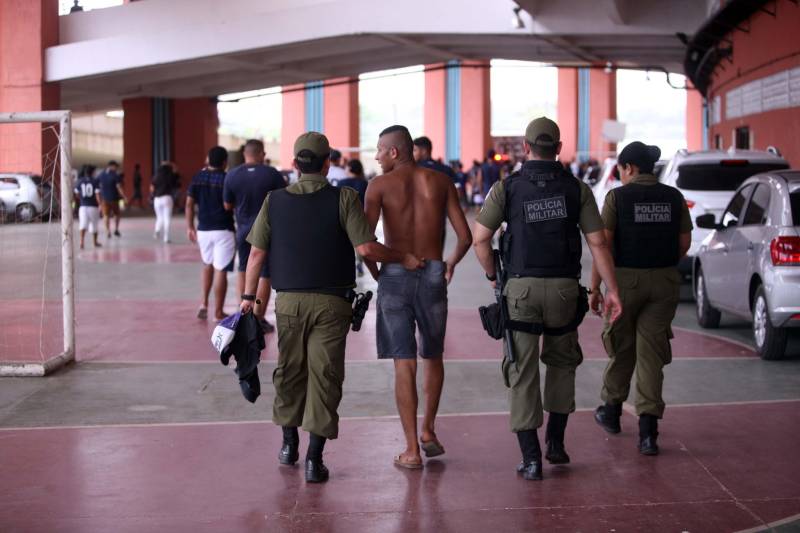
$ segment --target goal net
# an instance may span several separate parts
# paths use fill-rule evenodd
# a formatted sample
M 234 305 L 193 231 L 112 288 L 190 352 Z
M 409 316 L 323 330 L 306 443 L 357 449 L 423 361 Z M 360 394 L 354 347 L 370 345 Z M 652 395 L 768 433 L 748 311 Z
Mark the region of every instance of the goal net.
M 44 376 L 74 359 L 75 353 L 73 254 L 73 175 L 71 165 L 71 115 L 68 110 L 24 113 L 0 113 L 0 376 Z M 30 134 L 31 127 L 40 130 L 44 149 L 42 168 L 19 168 L 30 164 L 32 154 L 23 154 L 30 148 L 17 140 L 24 133 Z

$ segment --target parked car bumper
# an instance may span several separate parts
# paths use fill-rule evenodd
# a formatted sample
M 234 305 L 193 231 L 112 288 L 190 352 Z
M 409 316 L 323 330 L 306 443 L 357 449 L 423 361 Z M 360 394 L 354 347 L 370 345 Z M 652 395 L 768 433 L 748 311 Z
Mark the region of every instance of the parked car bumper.
M 767 290 L 767 298 L 771 320 L 775 327 L 800 327 L 800 266 L 784 266 L 782 267 L 772 267 L 765 277 L 765 286 Z

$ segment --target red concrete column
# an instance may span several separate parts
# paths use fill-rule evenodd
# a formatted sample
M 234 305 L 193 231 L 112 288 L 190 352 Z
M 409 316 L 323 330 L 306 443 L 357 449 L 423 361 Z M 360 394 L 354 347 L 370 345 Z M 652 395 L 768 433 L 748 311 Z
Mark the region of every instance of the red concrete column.
M 616 144 L 604 140 L 602 136 L 602 129 L 604 120 L 617 120 L 616 95 L 616 72 L 607 73 L 602 69 L 595 68 L 590 70 L 590 148 L 591 156 L 601 161 L 606 157 L 614 155 L 616 151 Z
M 686 141 L 688 150 L 693 151 L 702 150 L 703 146 L 703 101 L 702 96 L 699 91 L 689 88 L 686 92 Z
M 423 131 L 420 135 L 424 135 L 430 138 L 433 146 L 432 157 L 436 159 L 445 157 L 446 127 L 446 71 L 443 64 L 426 65 L 426 69 L 438 69 L 425 71 L 425 87 Z
M 59 109 L 60 103 L 60 92 L 58 84 L 48 84 L 44 82 L 44 50 L 59 43 L 58 0 L 0 0 L 0 112 L 30 112 Z M 57 138 L 52 131 L 44 131 L 41 123 L 0 125 L 0 168 L 4 170 L 42 172 L 45 155 L 52 151 L 57 145 Z M 50 153 L 49 159 L 53 161 L 54 153 Z
M 344 151 L 340 149 L 348 147 L 358 147 L 360 142 L 359 135 L 359 103 L 358 78 L 338 78 L 325 81 L 326 85 L 323 89 L 324 131 L 332 147 L 341 151 L 346 158 L 359 157 L 359 152 Z
M 141 164 L 142 182 L 142 192 L 144 196 L 148 193 L 153 171 L 153 163 L 152 158 L 153 150 L 152 145 L 153 137 L 152 106 L 153 102 L 152 98 L 136 98 L 123 100 L 122 105 L 124 113 L 123 126 L 123 170 L 126 177 L 124 184 L 127 195 L 132 196 L 134 167 L 136 163 Z
M 172 158 L 178 166 L 181 174 L 184 178 L 182 182 L 184 189 L 188 186 L 189 178 L 202 168 L 209 149 L 218 144 L 218 130 L 219 124 L 216 100 L 206 97 L 175 99 L 172 104 Z
M 279 166 L 284 169 L 288 169 L 292 168 L 293 154 L 293 146 L 296 139 L 299 135 L 305 131 L 305 99 L 304 84 L 283 87 L 282 100 L 282 122 Z
M 558 68 L 558 77 L 557 121 L 560 131 L 562 146 L 560 157 L 561 162 L 570 162 L 575 159 L 577 150 L 578 128 L 578 72 L 576 68 Z
M 460 112 L 461 160 L 465 168 L 470 168 L 473 160 L 482 161 L 492 144 L 491 135 L 490 71 L 488 61 L 462 63 L 460 76 L 461 84 L 460 92 L 461 106 Z

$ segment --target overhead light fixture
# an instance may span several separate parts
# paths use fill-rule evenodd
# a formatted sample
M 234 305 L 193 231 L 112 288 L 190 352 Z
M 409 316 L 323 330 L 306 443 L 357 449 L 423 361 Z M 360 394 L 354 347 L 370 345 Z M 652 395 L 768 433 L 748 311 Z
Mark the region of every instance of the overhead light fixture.
M 517 29 L 524 29 L 525 25 L 520 15 L 522 8 L 518 6 L 513 8 L 514 15 L 511 22 L 512 28 Z
M 613 71 L 613 66 L 612 62 L 608 61 L 605 66 L 604 71 L 607 74 L 611 74 Z

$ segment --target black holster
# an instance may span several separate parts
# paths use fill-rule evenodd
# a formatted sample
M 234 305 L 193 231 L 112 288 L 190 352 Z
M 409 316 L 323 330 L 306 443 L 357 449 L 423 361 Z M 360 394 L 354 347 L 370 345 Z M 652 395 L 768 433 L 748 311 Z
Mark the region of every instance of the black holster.
M 503 322 L 502 312 L 499 303 L 494 303 L 487 306 L 483 306 L 479 307 L 479 314 L 484 329 L 491 338 L 498 340 L 503 338 L 505 329 L 505 325 Z

